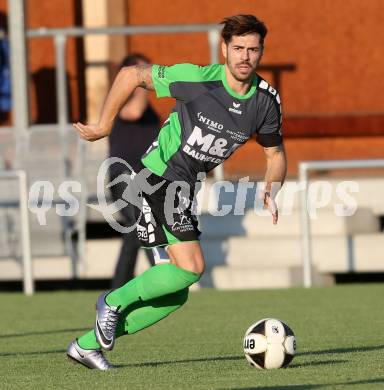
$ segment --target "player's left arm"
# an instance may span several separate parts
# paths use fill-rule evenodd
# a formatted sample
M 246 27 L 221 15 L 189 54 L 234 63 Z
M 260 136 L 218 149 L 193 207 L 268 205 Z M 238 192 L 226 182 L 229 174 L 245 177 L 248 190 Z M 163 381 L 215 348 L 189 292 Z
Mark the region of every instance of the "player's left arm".
M 278 220 L 278 211 L 275 198 L 285 179 L 287 168 L 287 161 L 283 143 L 282 124 L 282 114 L 280 97 L 277 93 L 269 95 L 264 105 L 265 111 L 265 119 L 262 125 L 258 130 L 256 138 L 257 142 L 263 147 L 266 156 L 267 166 L 265 176 L 265 188 L 261 195 L 264 202 L 264 206 L 270 210 L 273 220 L 273 224 L 276 224 Z
M 276 195 L 282 186 L 286 177 L 287 165 L 286 156 L 283 143 L 279 144 L 281 145 L 269 147 L 264 147 L 265 157 L 266 155 L 267 166 L 265 176 L 265 189 L 263 193 L 263 199 L 265 207 L 269 209 L 272 215 L 273 220 L 273 224 L 277 224 L 278 218 L 278 209 L 275 200 Z

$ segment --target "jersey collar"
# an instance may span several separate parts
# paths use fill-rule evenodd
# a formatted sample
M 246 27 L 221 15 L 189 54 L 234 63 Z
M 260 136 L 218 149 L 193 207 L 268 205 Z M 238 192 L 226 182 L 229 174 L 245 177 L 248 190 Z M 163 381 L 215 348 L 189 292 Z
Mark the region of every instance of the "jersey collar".
M 257 81 L 258 77 L 257 74 L 255 74 L 252 85 L 247 94 L 243 95 L 241 95 L 231 89 L 227 82 L 225 71 L 225 65 L 222 65 L 221 75 L 221 79 L 224 86 L 226 90 L 231 96 L 236 98 L 239 99 L 247 99 L 251 97 L 255 92 L 257 88 Z

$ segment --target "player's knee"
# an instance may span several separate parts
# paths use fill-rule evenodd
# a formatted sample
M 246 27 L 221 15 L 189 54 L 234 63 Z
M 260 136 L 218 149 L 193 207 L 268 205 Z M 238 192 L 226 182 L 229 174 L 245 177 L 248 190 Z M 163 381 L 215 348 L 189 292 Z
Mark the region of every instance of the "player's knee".
M 180 268 L 185 270 L 196 274 L 200 277 L 203 273 L 205 269 L 205 261 L 200 246 L 193 243 L 181 243 L 183 244 L 173 245 L 168 248 L 168 252 L 171 258 L 171 262 Z
M 189 288 L 182 289 L 184 290 L 179 291 L 177 299 L 178 300 L 177 303 L 181 306 L 185 304 L 188 299 L 189 293 Z
M 184 265 L 188 265 L 189 271 L 199 275 L 199 277 L 204 273 L 205 267 L 205 262 L 203 257 L 199 255 L 194 255 L 190 261 L 186 264 Z
M 205 261 L 203 256 L 201 252 L 195 252 L 193 256 L 193 261 L 195 269 L 195 271 L 194 272 L 200 275 L 201 275 L 204 273 L 205 269 Z
M 200 275 L 202 275 L 204 273 L 205 269 L 205 264 L 204 260 L 202 261 L 200 261 L 195 264 L 195 270 L 194 272 Z

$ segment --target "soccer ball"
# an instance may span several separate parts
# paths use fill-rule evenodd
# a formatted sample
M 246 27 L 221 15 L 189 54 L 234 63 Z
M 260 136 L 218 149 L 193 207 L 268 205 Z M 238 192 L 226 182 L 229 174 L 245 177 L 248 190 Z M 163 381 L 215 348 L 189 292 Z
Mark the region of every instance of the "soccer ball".
M 296 351 L 296 342 L 294 334 L 290 327 L 283 322 L 277 319 L 265 318 L 251 325 L 246 331 L 244 339 L 244 351 L 247 361 L 252 365 L 260 369 L 273 369 L 287 366 L 292 360 Z

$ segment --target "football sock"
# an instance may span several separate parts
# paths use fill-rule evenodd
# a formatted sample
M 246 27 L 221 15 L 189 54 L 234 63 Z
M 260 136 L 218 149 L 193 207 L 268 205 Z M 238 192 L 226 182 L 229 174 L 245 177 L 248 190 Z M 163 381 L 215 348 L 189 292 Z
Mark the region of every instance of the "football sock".
M 106 301 L 108 305 L 113 306 L 120 307 L 120 312 L 136 302 L 143 301 L 147 301 L 182 290 L 188 287 L 199 280 L 200 274 L 194 273 L 180 268 L 173 264 L 169 263 L 155 266 L 150 268 L 121 287 L 113 291 L 106 296 Z
M 188 287 L 175 293 L 166 295 L 146 302 L 138 302 L 122 312 L 116 329 L 116 338 L 127 334 L 133 334 L 154 324 L 165 318 L 170 314 L 178 309 L 187 301 L 188 295 Z M 97 341 L 94 331 L 93 329 L 77 339 L 80 347 L 84 349 L 100 349 L 101 347 Z
M 94 330 L 92 329 L 77 339 L 77 341 L 80 347 L 84 349 L 100 349 L 101 347 L 99 343 L 97 342 Z
M 134 310 L 130 311 L 131 307 L 129 307 L 126 311 L 122 313 L 121 321 L 119 321 L 116 331 L 116 337 L 119 337 L 125 334 L 132 334 L 144 329 L 158 322 L 166 317 L 170 314 L 178 309 L 187 301 L 188 295 L 188 288 L 186 288 L 177 292 L 170 294 L 145 302 L 138 302 Z

